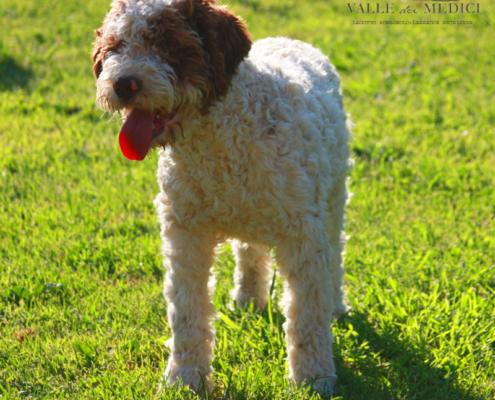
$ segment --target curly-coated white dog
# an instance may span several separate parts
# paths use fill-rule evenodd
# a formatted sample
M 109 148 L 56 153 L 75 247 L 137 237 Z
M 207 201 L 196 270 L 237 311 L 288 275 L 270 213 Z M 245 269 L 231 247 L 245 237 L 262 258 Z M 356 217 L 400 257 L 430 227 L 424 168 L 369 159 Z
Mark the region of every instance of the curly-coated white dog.
M 236 265 L 234 298 L 240 306 L 253 301 L 258 308 L 266 307 L 272 274 L 269 250 L 275 248 L 276 261 L 285 280 L 284 313 L 290 378 L 298 384 L 316 377 L 315 387 L 332 387 L 335 378 L 330 325 L 332 318 L 346 310 L 341 286 L 344 271 L 342 263 L 344 210 L 346 199 L 346 179 L 349 163 L 348 126 L 337 72 L 326 56 L 308 44 L 284 38 L 269 38 L 252 43 L 250 35 L 241 19 L 211 0 L 115 0 L 101 28 L 97 30 L 93 56 L 97 85 L 97 104 L 108 112 L 121 112 L 124 120 L 119 139 L 123 154 L 129 159 L 142 160 L 151 148 L 162 147 L 157 174 L 161 191 L 155 202 L 161 223 L 166 272 L 164 293 L 168 301 L 168 316 L 174 336 L 168 341 L 171 352 L 165 376 L 168 386 L 179 381 L 197 389 L 204 378 L 210 389 L 215 337 L 212 321 L 215 317 L 210 280 L 216 245 L 229 238 L 235 238 Z

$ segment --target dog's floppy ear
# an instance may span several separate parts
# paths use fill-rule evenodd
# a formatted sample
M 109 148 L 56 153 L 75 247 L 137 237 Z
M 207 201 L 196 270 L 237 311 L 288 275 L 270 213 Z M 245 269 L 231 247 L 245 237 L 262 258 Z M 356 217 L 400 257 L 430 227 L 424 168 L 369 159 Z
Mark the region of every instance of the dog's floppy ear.
M 209 77 L 211 84 L 210 90 L 205 101 L 206 105 L 217 98 L 227 93 L 232 78 L 241 62 L 249 53 L 252 43 L 252 37 L 242 19 L 223 7 L 218 5 L 215 0 L 186 0 L 179 3 L 179 10 L 199 36 L 208 59 L 206 62 L 212 66 L 213 76 Z
M 96 39 L 93 45 L 92 59 L 94 63 L 93 70 L 94 74 L 97 80 L 102 71 L 103 54 L 102 53 L 103 47 L 101 38 L 102 34 L 102 28 L 95 30 Z

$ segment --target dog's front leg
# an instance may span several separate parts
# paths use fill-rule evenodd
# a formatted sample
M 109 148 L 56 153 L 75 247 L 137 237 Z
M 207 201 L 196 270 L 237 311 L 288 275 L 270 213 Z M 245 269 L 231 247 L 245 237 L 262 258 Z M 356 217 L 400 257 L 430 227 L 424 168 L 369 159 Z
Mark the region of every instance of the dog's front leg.
M 210 377 L 213 371 L 211 364 L 213 356 L 215 337 L 215 331 L 211 323 L 215 316 L 215 312 L 212 297 L 213 288 L 209 287 L 210 272 L 214 258 L 215 240 L 209 237 L 198 235 L 172 224 L 163 229 L 165 265 L 167 269 L 164 287 L 164 294 L 168 302 L 168 320 L 172 330 L 173 336 L 168 342 L 171 352 L 165 373 L 165 377 L 168 387 L 180 382 L 201 393 L 204 387 L 209 392 L 212 388 Z
M 313 383 L 313 388 L 321 392 L 331 392 L 336 378 L 332 347 L 333 341 L 330 325 L 333 318 L 334 304 L 334 287 L 330 268 L 332 252 L 323 224 L 316 222 L 309 231 L 314 233 L 314 237 L 303 237 L 299 239 L 286 239 L 278 245 L 276 255 L 280 270 L 285 282 L 284 305 L 284 312 L 287 319 L 284 325 L 286 335 L 289 370 L 289 377 L 298 385 L 305 383 Z

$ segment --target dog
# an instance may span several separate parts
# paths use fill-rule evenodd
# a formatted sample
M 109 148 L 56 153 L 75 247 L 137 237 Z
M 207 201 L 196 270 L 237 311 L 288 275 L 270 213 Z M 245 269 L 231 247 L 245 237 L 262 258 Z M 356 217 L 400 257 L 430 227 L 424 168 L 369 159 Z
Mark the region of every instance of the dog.
M 211 391 L 215 337 L 212 274 L 216 246 L 232 238 L 236 262 L 234 299 L 239 307 L 252 303 L 260 309 L 266 308 L 272 275 L 270 250 L 274 249 L 275 259 L 285 283 L 283 304 L 290 380 L 300 386 L 312 381 L 315 389 L 331 389 L 336 379 L 330 324 L 333 318 L 346 311 L 343 292 L 344 208 L 348 197 L 346 179 L 350 164 L 350 122 L 344 110 L 339 76 L 329 59 L 311 45 L 286 38 L 269 38 L 253 42 L 243 20 L 214 0 L 114 0 L 101 28 L 95 31 L 93 58 L 97 87 L 97 106 L 110 113 L 120 113 L 124 122 L 119 135 L 119 143 L 124 156 L 132 160 L 143 160 L 151 148 L 160 148 L 158 179 L 160 191 L 155 201 L 160 223 L 166 273 L 163 293 L 168 301 L 168 318 L 173 334 L 167 343 L 171 351 L 164 377 L 168 387 L 181 383 L 197 391 L 203 383 Z

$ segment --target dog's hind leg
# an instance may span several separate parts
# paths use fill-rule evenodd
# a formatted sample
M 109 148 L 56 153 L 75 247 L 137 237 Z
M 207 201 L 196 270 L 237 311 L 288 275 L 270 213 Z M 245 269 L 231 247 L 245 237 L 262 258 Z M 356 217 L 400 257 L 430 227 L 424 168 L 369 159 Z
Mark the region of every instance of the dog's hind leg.
M 286 335 L 289 370 L 289 378 L 294 380 L 298 386 L 305 382 L 310 383 L 314 378 L 313 387 L 321 392 L 331 392 L 336 377 L 333 356 L 333 340 L 330 324 L 333 318 L 335 293 L 335 288 L 330 267 L 334 250 L 330 246 L 324 221 L 315 216 L 309 216 L 304 223 L 306 225 L 303 230 L 305 237 L 285 239 L 277 246 L 276 257 L 281 273 L 285 281 L 285 288 L 283 306 L 286 319 L 284 326 Z
M 267 304 L 273 272 L 271 266 L 271 258 L 268 247 L 261 245 L 251 245 L 240 242 L 236 240 L 233 244 L 233 248 L 236 261 L 236 267 L 234 276 L 235 288 L 232 292 L 232 296 L 237 303 L 238 306 L 242 307 L 249 304 L 252 300 L 255 307 L 261 309 L 265 308 Z
M 168 386 L 174 385 L 180 380 L 182 384 L 187 385 L 201 394 L 204 388 L 209 392 L 212 388 L 210 377 L 213 371 L 212 364 L 215 336 L 215 330 L 211 324 L 215 316 L 215 312 L 212 297 L 213 288 L 209 284 L 211 276 L 211 269 L 214 259 L 215 240 L 209 237 L 199 235 L 189 231 L 179 228 L 176 223 L 162 224 L 162 235 L 164 242 L 164 253 L 167 270 L 164 286 L 164 294 L 168 302 L 168 320 L 172 330 L 173 336 L 167 343 L 171 351 L 165 375 Z
M 344 209 L 347 199 L 347 188 L 344 178 L 336 184 L 333 191 L 330 195 L 329 202 L 329 216 L 327 220 L 327 231 L 332 249 L 332 256 L 330 260 L 330 265 L 334 289 L 334 316 L 338 317 L 350 309 L 345 303 L 345 294 L 343 290 L 344 264 L 343 254 L 345 253 L 345 235 L 344 224 L 345 220 L 344 215 Z

